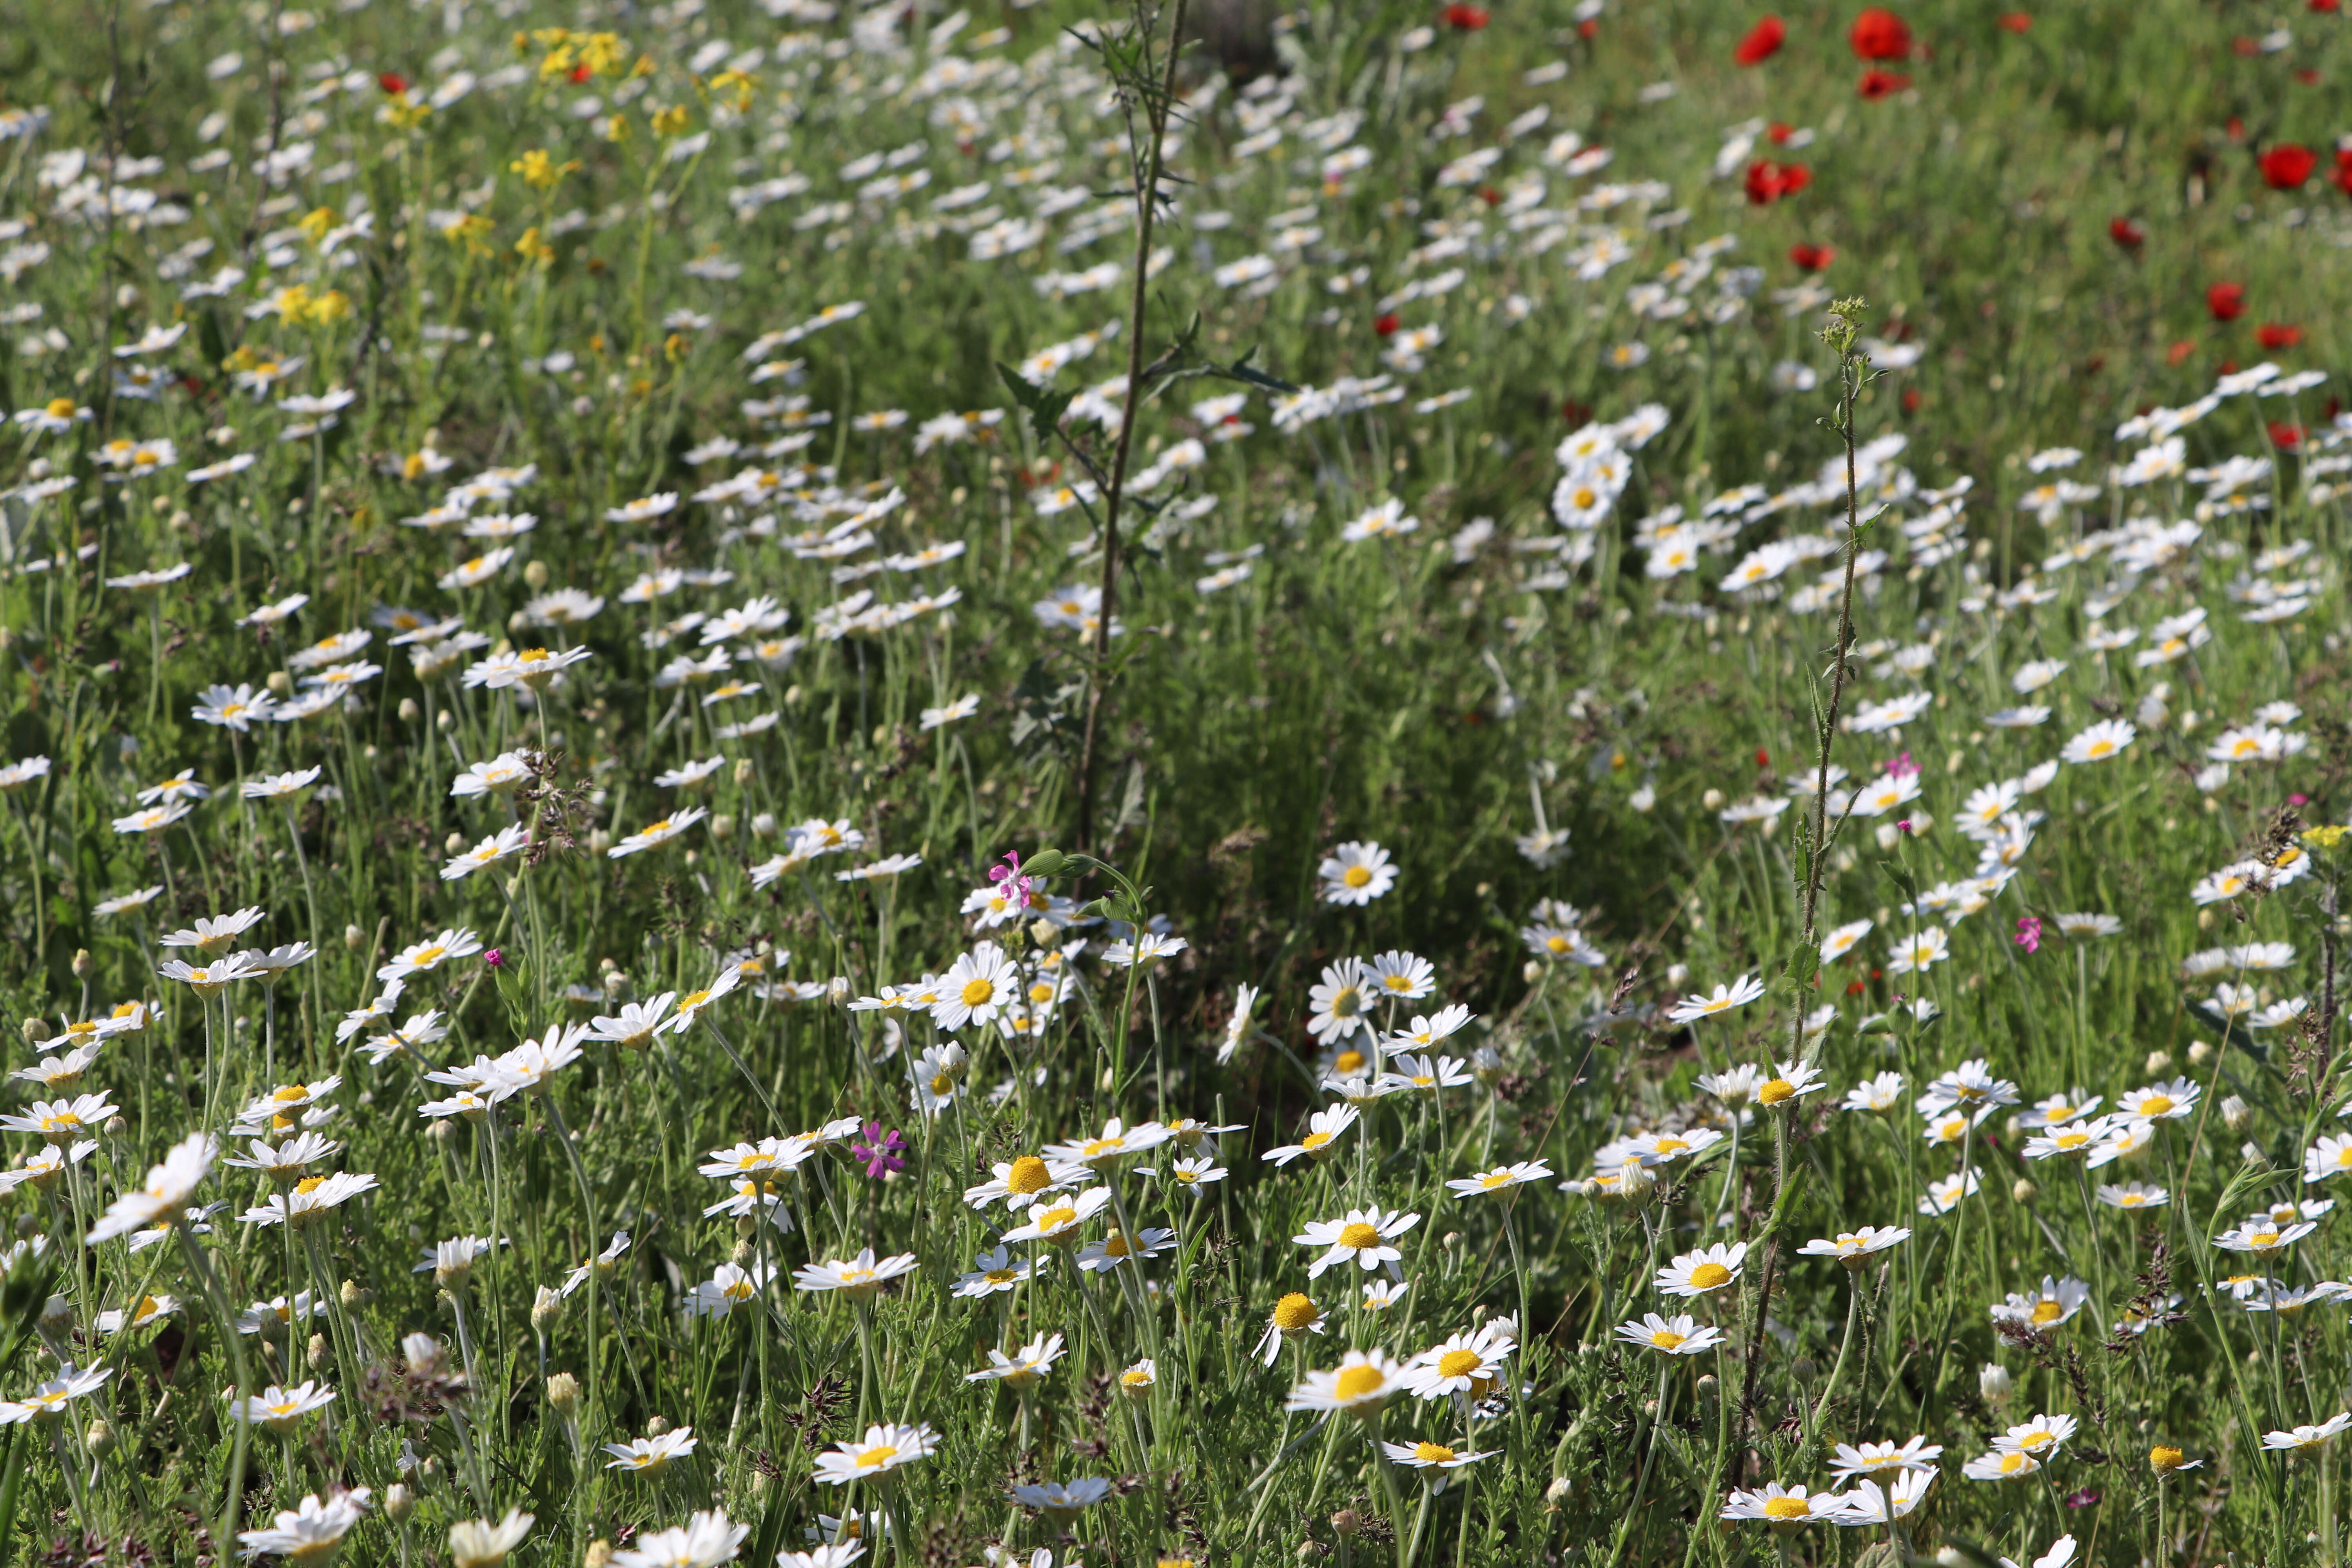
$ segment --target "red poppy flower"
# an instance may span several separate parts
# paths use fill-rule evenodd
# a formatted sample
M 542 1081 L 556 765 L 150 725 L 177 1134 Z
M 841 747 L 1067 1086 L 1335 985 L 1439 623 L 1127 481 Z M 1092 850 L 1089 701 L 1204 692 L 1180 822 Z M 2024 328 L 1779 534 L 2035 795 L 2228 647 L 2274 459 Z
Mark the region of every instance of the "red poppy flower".
M 1400 329 L 1401 323 L 1399 316 L 1392 311 L 1378 316 L 1373 324 L 1376 334 L 1383 339 L 1394 334 Z
M 1859 85 L 1859 95 L 1866 100 L 1877 101 L 1908 87 L 1913 79 L 1907 74 L 1895 73 L 1874 68 L 1865 72 Z
M 2317 155 L 2301 143 L 2277 143 L 2263 153 L 2260 159 L 2261 173 L 2266 184 L 2275 190 L 2293 190 L 2301 187 L 2311 176 L 2317 165 Z
M 1590 40 L 1597 37 L 1599 26 L 1598 19 L 1587 18 L 1578 24 L 1578 32 L 1580 38 Z
M 2257 341 L 2263 349 L 2273 351 L 2297 346 L 2303 339 L 2304 330 L 2297 324 L 2265 322 L 2257 328 Z
M 2168 348 L 2166 357 L 2168 365 L 2177 367 L 2185 363 L 2194 352 L 2194 343 L 2186 340 L 2173 342 Z
M 2331 182 L 2348 195 L 2352 195 L 2352 150 L 2340 149 L 2336 153 L 2335 167 L 2330 176 Z
M 1905 413 L 1916 413 L 1921 405 L 1922 395 L 1916 387 L 1906 387 L 1899 401 Z
M 2268 433 L 2272 444 L 2280 449 L 2290 450 L 2296 448 L 2301 443 L 2305 433 L 2302 426 L 2289 422 L 2281 421 L 2269 423 Z
M 2241 367 L 2233 358 L 2224 358 L 2216 368 L 2216 374 L 2222 376 L 2234 375 Z
M 1757 767 L 1760 769 L 1768 768 L 1769 764 L 1769 753 L 1768 749 L 1759 746 L 1755 752 L 1755 763 Z
M 385 72 L 377 79 L 380 89 L 387 94 L 397 96 L 405 93 L 409 85 L 404 78 L 396 73 Z
M 2234 53 L 2242 57 L 2250 58 L 2256 56 L 2261 52 L 2261 47 L 2258 41 L 2251 37 L 2242 35 L 2234 37 L 2231 40 L 2231 47 Z
M 2206 292 L 2206 301 L 2211 317 L 2220 322 L 2236 320 L 2244 311 L 2246 289 L 2242 283 L 2223 281 L 2211 284 Z
M 1499 204 L 1503 198 L 1501 193 L 1490 184 L 1482 184 L 1476 189 L 1475 194 L 1480 200 L 1490 207 Z
M 1795 133 L 1795 128 L 1784 122 L 1774 121 L 1769 125 L 1767 131 L 1768 138 L 1776 144 L 1786 144 Z
M 1470 32 L 1484 29 L 1488 24 L 1491 16 L 1486 8 L 1465 4 L 1453 4 L 1446 6 L 1444 13 L 1444 18 L 1447 26 L 1456 30 Z
M 2315 69 L 2305 68 L 2295 69 L 2292 74 L 2296 81 L 2303 85 L 2317 85 L 2321 79 L 2321 73 Z
M 582 64 L 572 68 L 568 77 L 568 80 L 574 85 L 583 84 L 590 80 L 593 73 L 587 65 Z
M 2030 29 L 2032 19 L 2029 14 L 2021 12 L 2003 13 L 1996 18 L 1997 24 L 2001 29 L 2016 34 L 2022 35 Z
M 1750 205 L 1769 205 L 1783 196 L 1794 195 L 1811 183 L 1810 171 L 1802 164 L 1781 164 L 1769 160 L 1758 160 L 1749 165 L 1743 184 Z
M 1786 26 L 1777 15 L 1767 15 L 1742 39 L 1735 49 L 1735 61 L 1742 67 L 1751 67 L 1761 63 L 1782 48 L 1786 37 Z
M 2136 250 L 2145 243 L 2147 237 L 2145 228 L 2135 221 L 2126 217 L 2118 216 L 2111 220 L 2108 230 L 2111 240 L 2117 245 L 2130 250 Z
M 2311 12 L 2331 14 L 2340 11 L 2340 0 L 2309 0 L 2308 8 Z
M 1866 61 L 1898 60 L 1907 58 L 1912 46 L 1912 37 L 1907 25 L 1891 12 L 1880 7 L 1868 7 L 1859 15 L 1850 33 L 1850 43 L 1857 57 Z
M 1789 258 L 1792 265 L 1806 272 L 1819 272 L 1825 269 L 1834 259 L 1837 253 L 1833 247 L 1801 243 L 1790 247 Z

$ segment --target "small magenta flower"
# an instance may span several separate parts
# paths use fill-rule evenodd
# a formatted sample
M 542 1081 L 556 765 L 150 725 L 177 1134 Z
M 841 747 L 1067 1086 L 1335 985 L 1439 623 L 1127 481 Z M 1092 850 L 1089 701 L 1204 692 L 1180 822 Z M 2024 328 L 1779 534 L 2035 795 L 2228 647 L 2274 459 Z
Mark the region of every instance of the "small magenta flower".
M 907 1147 L 898 1130 L 890 1130 L 886 1133 L 878 1121 L 868 1121 L 864 1125 L 864 1141 L 851 1144 L 852 1155 L 862 1163 L 869 1178 L 879 1180 L 887 1173 L 904 1170 L 906 1163 L 901 1153 Z
M 2042 923 L 2038 917 L 2026 916 L 2017 919 L 2017 933 L 2013 939 L 2016 944 L 2023 948 L 2029 954 L 2037 952 L 2042 935 Z
M 1895 826 L 1898 832 L 1908 835 L 1912 830 L 1912 823 L 1910 818 L 1898 819 Z
M 1016 851 L 1009 851 L 1003 858 L 1004 864 L 991 868 L 989 875 L 991 880 L 1024 907 L 1027 907 L 1033 880 L 1021 873 L 1021 855 Z
M 500 969 L 506 966 L 506 960 L 501 948 L 491 948 L 483 953 L 483 963 L 490 969 Z
M 1921 770 L 1907 750 L 1900 753 L 1897 758 L 1886 765 L 1886 772 L 1895 778 L 1901 778 L 1918 774 Z

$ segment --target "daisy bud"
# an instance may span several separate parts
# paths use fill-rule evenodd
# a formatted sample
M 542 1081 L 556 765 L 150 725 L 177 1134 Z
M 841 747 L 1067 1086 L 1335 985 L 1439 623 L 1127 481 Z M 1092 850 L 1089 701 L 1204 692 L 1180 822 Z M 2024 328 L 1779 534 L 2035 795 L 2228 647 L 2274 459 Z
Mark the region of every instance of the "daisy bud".
M 718 842 L 730 838 L 736 827 L 736 818 L 730 814 L 720 813 L 713 816 L 709 821 L 708 829 L 710 837 Z
M 650 1418 L 646 1424 L 646 1429 L 647 1436 L 659 1437 L 672 1430 L 671 1424 L 666 1418 L 656 1415 Z
M 1893 851 L 1900 841 L 1900 833 L 1894 825 L 1882 823 L 1874 828 L 1874 838 L 1879 847 L 1885 851 Z
M 1637 813 L 1645 814 L 1651 811 L 1655 805 L 1656 792 L 1652 784 L 1645 783 L 1635 790 L 1628 799 L 1628 805 Z
M 285 669 L 269 672 L 267 681 L 268 688 L 272 694 L 282 698 L 289 693 L 292 688 L 291 677 Z
M 1032 942 L 1041 947 L 1051 946 L 1057 933 L 1051 921 L 1042 918 L 1032 922 L 1028 929 L 1028 934 Z
M 1810 1383 L 1818 1373 L 1818 1364 L 1809 1356 L 1800 1356 L 1791 1363 L 1790 1369 L 1791 1376 L 1801 1383 Z
M 42 1330 L 47 1333 L 60 1333 L 71 1326 L 74 1315 L 71 1304 L 63 1294 L 53 1294 L 48 1297 L 42 1309 L 39 1323 Z
M 763 840 L 773 837 L 777 830 L 777 822 L 773 813 L 762 812 L 755 815 L 751 823 L 751 831 L 753 837 Z
M 409 1488 L 403 1484 L 395 1483 L 386 1489 L 382 1501 L 385 1514 L 396 1523 L 404 1521 L 413 1510 L 415 1498 Z
M 1979 1394 L 1990 1404 L 1997 1407 L 2005 1406 L 2011 1397 L 2014 1382 L 2005 1368 L 1996 1363 L 1985 1363 L 1980 1369 L 1979 1380 Z
M 438 1142 L 447 1142 L 456 1133 L 456 1123 L 450 1120 L 444 1119 L 436 1121 L 425 1135 Z
M 783 700 L 787 706 L 797 706 L 804 700 L 805 694 L 802 687 L 796 684 L 788 687 L 784 694 Z
M 1334 1513 L 1329 1520 L 1334 1531 L 1343 1538 L 1353 1538 L 1360 1531 L 1361 1521 L 1358 1513 L 1352 1509 L 1343 1509 Z
M 339 1290 L 339 1300 L 347 1309 L 358 1308 L 372 1299 L 371 1294 L 359 1286 L 355 1280 L 346 1279 L 341 1284 Z
M 549 571 L 544 561 L 534 559 L 524 567 L 523 576 L 528 585 L 535 592 L 543 591 L 549 580 Z
M 109 1138 L 119 1139 L 127 1133 L 130 1125 L 126 1118 L 119 1114 L 109 1118 L 102 1130 Z
M 116 1436 L 112 1428 L 102 1419 L 93 1419 L 85 1435 L 86 1444 L 93 1455 L 102 1457 L 112 1450 L 116 1444 Z
M 560 1294 L 542 1285 L 538 1289 L 538 1296 L 530 1310 L 530 1322 L 535 1332 L 543 1334 L 562 1318 L 563 1300 Z
M 1710 1414 L 1717 1408 L 1720 1396 L 1720 1384 L 1717 1376 L 1710 1373 L 1700 1377 L 1697 1382 L 1696 1390 L 1702 1410 Z
M 2197 926 L 2201 931 L 2209 931 L 2212 929 L 2216 919 L 2212 908 L 2209 907 L 2200 910 L 2197 917 Z
M 437 713 L 436 722 L 437 728 L 446 732 L 454 730 L 457 724 L 453 715 L 448 710 L 445 709 Z
M 845 976 L 835 976 L 828 982 L 827 997 L 831 1004 L 837 1006 L 845 1005 L 854 994 L 854 988 L 850 981 Z
M 355 924 L 348 924 L 342 936 L 347 951 L 357 952 L 365 944 L 366 934 Z
M 612 847 L 613 840 L 610 832 L 602 828 L 593 830 L 589 836 L 589 847 L 592 854 L 602 856 L 606 854 Z
M 2029 1180 L 2021 1177 L 2015 1181 L 2012 1186 L 2012 1199 L 2021 1205 L 2030 1205 L 2038 1194 L 2038 1187 Z
M 2191 1043 L 2187 1052 L 2189 1062 L 2194 1066 L 2201 1066 L 2210 1059 L 2212 1054 L 2212 1047 L 2207 1042 L 2200 1040 Z
M 2264 1163 L 2265 1156 L 2262 1147 L 2251 1140 L 2242 1144 L 2240 1152 L 2242 1161 L 2250 1165 L 2257 1165 Z
M 71 972 L 77 979 L 87 979 L 92 971 L 94 964 L 89 952 L 85 949 L 76 949 L 71 961 Z
M 733 780 L 739 785 L 748 784 L 755 775 L 755 769 L 751 760 L 747 757 L 739 759 L 733 770 Z
M 1529 984 L 1535 984 L 1542 978 L 1545 969 L 1539 961 L 1529 960 L 1523 966 L 1523 980 Z
M 528 627 L 530 623 L 523 612 L 517 610 L 509 616 L 507 625 L 510 632 L 520 633 Z M 540 564 L 534 561 L 533 565 Z
M 2227 1129 L 2233 1133 L 2242 1131 L 2251 1119 L 2250 1106 L 2241 1098 L 2233 1095 L 2223 1100 L 2219 1108 Z
M 37 1017 L 26 1017 L 21 1022 L 20 1034 L 29 1043 L 37 1043 L 47 1037 L 47 1028 L 43 1020 Z
M 737 1238 L 748 1240 L 756 1235 L 756 1221 L 749 1215 L 738 1215 L 733 1221 Z
M 628 988 L 630 982 L 625 973 L 614 967 L 604 972 L 601 982 L 602 987 L 608 996 L 617 998 Z
M 313 1370 L 320 1369 L 329 1359 L 329 1345 L 325 1335 L 314 1332 L 310 1338 L 306 1349 L 306 1363 Z
M 2177 1447 L 2158 1444 L 2150 1448 L 2148 1458 L 2149 1466 L 2160 1477 L 2168 1475 L 2182 1467 L 2185 1457 L 2183 1451 Z
M 463 852 L 467 847 L 464 836 L 460 833 L 453 831 L 445 837 L 445 853 L 454 856 Z
M 401 700 L 396 710 L 401 721 L 404 723 L 414 723 L 420 715 L 419 706 L 413 698 L 404 698 Z
M 1938 1551 L 1934 1560 L 1941 1568 L 1968 1568 L 1969 1559 L 1955 1547 L 1948 1545 Z
M 549 1404 L 562 1415 L 569 1418 L 576 1408 L 580 1395 L 580 1385 L 576 1376 L 567 1372 L 559 1372 L 547 1380 L 547 1396 Z
M 607 1568 L 613 1558 L 614 1549 L 611 1542 L 600 1538 L 591 1542 L 583 1555 L 583 1568 Z
M 2150 1076 L 2160 1076 L 2170 1071 L 2175 1064 L 2169 1052 L 2159 1049 L 2149 1053 L 2144 1065 L 2146 1073 Z
M 1709 811 L 1718 810 L 1724 805 L 1726 798 L 1722 791 L 1715 788 L 1708 788 L 1702 796 L 1702 803 L 1705 808 Z
M 1547 1502 L 1555 1505 L 1563 1501 L 1570 1496 L 1574 1487 L 1568 1477 L 1554 1477 L 1548 1485 L 1544 1495 Z
M 739 1267 L 749 1264 L 755 1256 L 756 1250 L 751 1241 L 748 1239 L 738 1239 L 730 1249 L 730 1261 Z

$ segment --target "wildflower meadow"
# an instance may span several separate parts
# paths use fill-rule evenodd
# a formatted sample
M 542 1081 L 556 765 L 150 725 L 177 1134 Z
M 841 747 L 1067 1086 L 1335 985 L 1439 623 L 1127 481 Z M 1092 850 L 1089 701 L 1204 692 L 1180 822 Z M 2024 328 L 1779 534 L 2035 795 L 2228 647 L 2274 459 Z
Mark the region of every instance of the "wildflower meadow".
M 2336 1046 L 2352 831 L 2346 501 L 2352 497 L 2352 40 L 2338 0 L 1918 0 L 1898 6 L 1642 0 L 0 0 L 0 1568 L 346 1562 L 404 1568 L 1045 1567 L 2340 1564 L 2352 1515 L 2352 1077 Z

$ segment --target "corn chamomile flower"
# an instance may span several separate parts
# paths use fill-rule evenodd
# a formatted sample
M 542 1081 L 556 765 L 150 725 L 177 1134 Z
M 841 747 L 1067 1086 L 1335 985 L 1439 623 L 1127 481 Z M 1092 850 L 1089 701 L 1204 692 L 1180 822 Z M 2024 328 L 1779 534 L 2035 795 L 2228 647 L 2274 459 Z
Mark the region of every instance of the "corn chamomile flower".
M 1689 1023 L 1714 1016 L 1753 1003 L 1764 994 L 1765 987 L 1759 979 L 1750 973 L 1727 984 L 1717 984 L 1710 994 L 1690 994 L 1669 1009 L 1667 1016 L 1672 1022 Z
M 1469 1177 L 1447 1180 L 1446 1187 L 1459 1196 L 1504 1192 L 1528 1183 L 1552 1179 L 1556 1174 L 1542 1160 L 1521 1162 L 1475 1173 Z
M 1129 1126 L 1115 1116 L 1106 1122 L 1100 1134 L 1063 1144 L 1048 1144 L 1042 1152 L 1050 1161 L 1078 1164 L 1098 1171 L 1124 1158 L 1139 1154 L 1168 1142 L 1173 1134 L 1166 1125 L 1156 1121 L 1147 1121 Z
M 1155 1258 L 1176 1239 L 1173 1230 L 1144 1227 L 1131 1234 L 1114 1227 L 1105 1237 L 1084 1246 L 1077 1255 L 1078 1267 L 1091 1272 L 1106 1272 L 1132 1258 L 1139 1260 Z
M 2323 1447 L 2352 1426 L 2352 1413 L 2341 1413 L 2317 1424 L 2298 1425 L 2287 1430 L 2273 1430 L 2264 1435 L 2263 1444 L 2264 1450 L 2289 1453 L 2297 1453 Z
M 1668 1354 L 1696 1355 L 1716 1348 L 1723 1342 L 1719 1330 L 1700 1324 L 1687 1313 L 1666 1317 L 1651 1311 L 1639 1320 L 1620 1324 L 1615 1334 L 1621 1342 Z
M 1902 1472 L 1933 1473 L 1944 1450 L 1941 1446 L 1930 1444 L 1924 1436 L 1915 1436 L 1901 1444 L 1890 1442 L 1867 1442 L 1857 1445 L 1839 1444 L 1835 1446 L 1832 1473 L 1834 1481 L 1862 1479 L 1880 1479 Z
M 1854 1232 L 1840 1232 L 1832 1238 L 1817 1238 L 1810 1240 L 1798 1249 L 1801 1256 L 1834 1258 L 1850 1270 L 1858 1270 L 1867 1266 L 1870 1256 L 1898 1245 L 1912 1234 L 1908 1228 L 1897 1226 L 1864 1226 Z
M 861 1442 L 844 1442 L 816 1456 L 814 1479 L 821 1484 L 840 1485 L 854 1481 L 876 1481 L 909 1464 L 929 1457 L 939 1447 L 939 1436 L 929 1425 L 870 1425 Z
M 1455 1394 L 1481 1396 L 1493 1393 L 1499 1384 L 1505 1361 L 1517 1348 L 1514 1337 L 1492 1321 L 1468 1333 L 1458 1333 L 1409 1361 L 1400 1380 L 1423 1399 L 1434 1399 Z
M 1748 1245 L 1743 1243 L 1720 1243 L 1680 1255 L 1658 1271 L 1654 1281 L 1655 1289 L 1672 1296 L 1695 1297 L 1709 1294 L 1733 1283 L 1741 1274 Z
M 296 1509 L 278 1510 L 271 1523 L 237 1532 L 247 1557 L 275 1556 L 303 1568 L 328 1563 L 337 1554 L 345 1537 L 354 1529 L 369 1507 L 373 1490 L 362 1486 L 349 1490 L 333 1489 L 325 1497 L 305 1495 Z
M 334 1391 L 310 1380 L 289 1389 L 272 1384 L 260 1393 L 239 1402 L 233 1398 L 228 1412 L 229 1417 L 262 1426 L 276 1435 L 289 1433 L 305 1416 L 322 1410 L 336 1398 Z
M 1388 852 L 1375 842 L 1351 841 L 1338 845 L 1317 867 L 1324 902 L 1361 907 L 1384 895 L 1394 886 L 1398 872 Z
M 958 1275 L 951 1293 L 959 1298 L 980 1299 L 993 1294 L 1009 1292 L 1032 1278 L 1033 1268 L 1030 1259 L 1015 1256 L 1011 1249 L 1001 1245 L 975 1257 L 973 1271 Z
M 1321 1307 L 1302 1292 L 1288 1292 L 1278 1300 L 1269 1317 L 1265 1330 L 1254 1352 L 1269 1367 L 1275 1363 L 1284 1344 L 1307 1333 L 1320 1334 L 1326 1332 L 1327 1316 Z
M 878 1293 L 888 1281 L 914 1271 L 919 1267 L 915 1255 L 907 1254 L 878 1259 L 870 1246 L 848 1261 L 830 1260 L 804 1265 L 793 1273 L 794 1288 L 804 1292 L 843 1292 L 854 1300 L 866 1300 Z
M 1391 1461 L 1422 1472 L 1432 1494 L 1444 1490 L 1452 1472 L 1493 1456 L 1495 1451 L 1463 1451 L 1434 1440 L 1420 1440 L 1409 1444 L 1382 1441 L 1382 1449 Z
M 2037 1292 L 2008 1294 L 2004 1301 L 1989 1309 L 1993 1321 L 2045 1330 L 2069 1321 L 2086 1302 L 2090 1289 L 2084 1281 L 2071 1278 L 2061 1279 L 2045 1275 Z
M 1338 1369 L 1308 1371 L 1306 1381 L 1295 1386 L 1284 1407 L 1292 1411 L 1344 1413 L 1367 1420 L 1402 1391 L 1402 1366 L 1381 1350 L 1347 1352 Z
M 2110 1117 L 2102 1116 L 2074 1121 L 2028 1138 L 2021 1150 L 2025 1158 L 2038 1161 L 2054 1158 L 2081 1158 L 2092 1153 L 2106 1137 L 2115 1124 Z
M 2118 1209 L 2132 1210 L 2163 1206 L 2168 1203 L 2169 1195 L 2164 1187 L 2137 1181 L 2126 1184 L 2103 1184 L 2095 1189 L 2095 1195 L 2101 1203 Z
M 1017 1391 L 1025 1391 L 1043 1379 L 1065 1352 L 1064 1338 L 1059 1332 L 1036 1337 L 1010 1354 L 993 1350 L 989 1352 L 990 1366 L 965 1374 L 966 1383 L 1002 1382 Z
M 674 1461 L 692 1456 L 698 1444 L 690 1426 L 625 1442 L 602 1445 L 604 1452 L 615 1456 L 604 1468 L 646 1475 L 659 1475 Z
M 1302 1233 L 1293 1237 L 1295 1244 L 1326 1249 L 1308 1268 L 1308 1278 L 1317 1278 L 1331 1267 L 1353 1261 L 1366 1272 L 1389 1264 L 1392 1277 L 1402 1253 L 1391 1243 L 1421 1222 L 1420 1214 L 1382 1210 L 1376 1205 L 1366 1209 L 1349 1209 L 1340 1219 L 1307 1222 Z
M 1312 1113 L 1307 1131 L 1297 1144 L 1279 1146 L 1265 1152 L 1261 1158 L 1280 1166 L 1304 1156 L 1318 1161 L 1335 1151 L 1336 1140 L 1358 1121 L 1360 1112 L 1353 1104 L 1341 1103 Z
M 1030 1205 L 1024 1224 L 1003 1233 L 1002 1239 L 1008 1242 L 1036 1240 L 1060 1245 L 1075 1240 L 1079 1228 L 1109 1203 L 1112 1195 L 1108 1188 L 1097 1185 L 1066 1196 L 1059 1195 Z
M 1809 1490 L 1803 1487 L 1785 1488 L 1775 1480 L 1760 1489 L 1732 1490 L 1717 1516 L 1726 1521 L 1761 1521 L 1780 1531 L 1793 1531 L 1817 1520 L 1835 1520 L 1849 1503 L 1845 1495 Z
M 2295 1242 L 2313 1233 L 2318 1227 L 2310 1222 L 2299 1222 L 2282 1226 L 2265 1215 L 2241 1226 L 2234 1227 L 2213 1238 L 2213 1245 L 2225 1250 L 2250 1254 L 2264 1259 L 2274 1258 Z
M 710 1279 L 698 1282 L 683 1302 L 683 1311 L 688 1318 L 723 1319 L 738 1307 L 748 1305 L 761 1298 L 775 1271 L 763 1265 L 740 1266 L 730 1262 L 719 1265 Z
M 2042 1462 L 2030 1454 L 2021 1451 L 1997 1449 L 1969 1460 L 1963 1465 L 1962 1473 L 1967 1479 L 1986 1481 L 2019 1481 L 2030 1479 L 2042 1468 Z
M 2179 1120 L 2193 1114 L 2202 1092 L 2201 1086 L 2184 1077 L 2132 1091 L 2118 1098 L 2117 1111 L 2121 1118 L 2135 1121 Z

